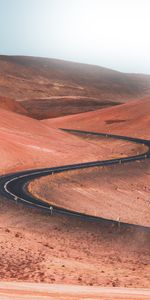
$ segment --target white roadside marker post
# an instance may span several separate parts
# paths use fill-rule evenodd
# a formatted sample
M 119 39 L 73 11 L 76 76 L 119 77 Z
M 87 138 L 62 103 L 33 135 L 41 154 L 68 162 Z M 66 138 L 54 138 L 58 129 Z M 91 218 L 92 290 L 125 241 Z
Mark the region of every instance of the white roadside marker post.
M 117 218 L 118 226 L 119 230 L 120 228 L 120 224 L 121 226 L 120 221 L 120 217 Z
M 51 216 L 52 216 L 53 212 L 53 207 L 51 206 L 49 207 Z
M 16 205 L 18 202 L 18 197 L 16 196 L 15 195 L 14 200 L 16 201 Z

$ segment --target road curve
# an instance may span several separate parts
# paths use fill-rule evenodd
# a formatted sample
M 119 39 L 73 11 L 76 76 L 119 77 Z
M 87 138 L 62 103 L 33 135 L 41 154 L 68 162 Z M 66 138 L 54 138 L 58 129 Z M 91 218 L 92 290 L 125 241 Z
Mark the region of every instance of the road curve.
M 70 129 L 60 129 L 62 130 L 73 133 L 88 134 L 97 136 L 102 137 L 110 138 L 124 140 L 136 143 L 145 145 L 147 147 L 147 151 L 141 154 L 128 157 L 115 158 L 110 160 L 96 161 L 84 163 L 75 164 L 56 167 L 50 168 L 45 168 L 32 170 L 13 173 L 7 175 L 1 176 L 0 181 L 0 193 L 4 196 L 13 200 L 22 202 L 28 205 L 31 205 L 45 210 L 50 211 L 51 207 L 50 204 L 47 203 L 32 196 L 27 190 L 27 186 L 29 182 L 35 179 L 45 176 L 72 170 L 82 169 L 94 167 L 98 166 L 102 166 L 117 165 L 117 164 L 131 162 L 150 158 L 150 140 L 136 138 L 117 135 L 104 133 L 99 133 L 87 131 L 83 131 Z M 82 218 L 87 218 L 91 220 L 103 221 L 107 223 L 112 222 L 117 223 L 117 221 L 106 219 L 99 217 L 92 216 L 81 213 L 68 210 L 57 206 L 53 206 L 53 212 L 61 214 L 66 214 L 71 215 Z M 133 226 L 142 228 L 149 231 L 150 227 L 143 226 L 126 223 L 121 223 L 127 226 Z
M 32 299 L 43 300 L 50 300 L 54 299 L 61 300 L 79 300 L 83 299 L 88 300 L 97 300 L 101 299 L 106 300 L 117 300 L 115 299 L 122 300 L 146 300 L 150 299 L 150 289 L 128 288 L 118 288 L 112 287 L 114 288 L 97 287 L 70 285 L 48 284 L 39 283 L 11 282 L 0 282 L 0 299 L 3 300 L 13 299 L 18 300 Z

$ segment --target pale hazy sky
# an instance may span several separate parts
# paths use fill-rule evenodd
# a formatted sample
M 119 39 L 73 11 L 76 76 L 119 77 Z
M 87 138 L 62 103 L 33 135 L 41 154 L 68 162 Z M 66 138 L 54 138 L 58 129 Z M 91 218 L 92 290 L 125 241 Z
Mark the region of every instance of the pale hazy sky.
M 8 54 L 40 56 L 69 60 L 86 63 L 99 65 L 126 72 L 150 73 L 150 0 L 0 0 L 0 54 Z

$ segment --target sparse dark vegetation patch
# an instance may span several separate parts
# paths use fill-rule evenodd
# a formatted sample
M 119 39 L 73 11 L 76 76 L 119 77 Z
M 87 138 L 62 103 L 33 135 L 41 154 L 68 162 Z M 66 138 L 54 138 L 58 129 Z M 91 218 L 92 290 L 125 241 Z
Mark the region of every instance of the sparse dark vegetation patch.
M 44 119 L 54 118 L 62 116 L 71 115 L 90 111 L 94 111 L 99 109 L 106 108 L 112 106 L 118 105 L 120 103 L 116 102 L 107 100 L 106 101 L 102 101 L 97 99 L 87 98 L 75 99 L 71 97 L 69 98 L 62 97 L 61 99 L 45 99 L 33 99 L 25 100 L 21 102 L 22 106 L 27 110 L 29 116 L 33 117 L 33 118 L 41 120 Z
M 105 123 L 107 124 L 120 123 L 126 122 L 128 120 L 119 119 L 121 120 L 114 119 L 116 120 L 106 120 Z

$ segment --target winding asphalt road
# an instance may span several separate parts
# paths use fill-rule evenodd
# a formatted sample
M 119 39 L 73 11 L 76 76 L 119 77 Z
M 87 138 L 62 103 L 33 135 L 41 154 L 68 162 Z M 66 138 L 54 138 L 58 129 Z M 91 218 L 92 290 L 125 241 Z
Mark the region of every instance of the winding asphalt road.
M 13 200 L 22 202 L 28 205 L 38 207 L 45 210 L 50 211 L 52 207 L 47 203 L 34 197 L 28 192 L 27 187 L 28 183 L 33 180 L 41 177 L 54 174 L 73 170 L 89 168 L 99 166 L 105 166 L 116 165 L 121 163 L 125 163 L 142 160 L 150 158 L 150 140 L 136 138 L 117 135 L 84 131 L 68 129 L 60 129 L 67 132 L 74 133 L 84 134 L 88 134 L 101 137 L 117 139 L 123 140 L 145 145 L 147 147 L 147 151 L 141 154 L 128 157 L 123 157 L 109 160 L 97 161 L 68 165 L 50 168 L 45 168 L 26 171 L 19 172 L 6 175 L 0 177 L 0 193 L 4 196 L 8 198 Z M 53 206 L 53 212 L 60 214 L 65 214 L 72 215 L 77 217 L 84 218 L 91 220 L 103 221 L 107 223 L 112 222 L 117 223 L 117 221 L 105 219 L 103 218 L 92 216 L 77 212 L 74 212 L 57 206 Z M 150 230 L 150 228 L 148 227 L 126 223 L 121 223 L 127 226 L 133 226 L 142 228 L 145 230 Z

